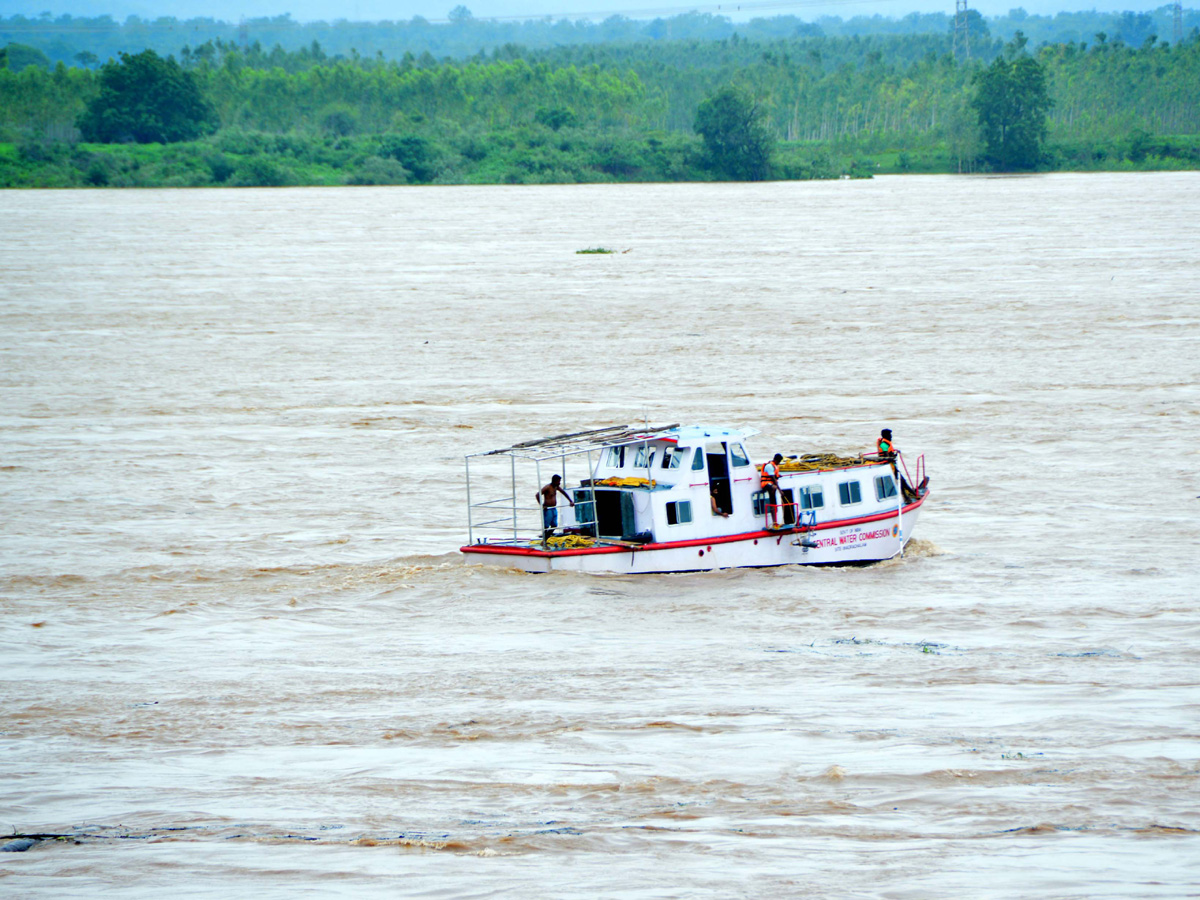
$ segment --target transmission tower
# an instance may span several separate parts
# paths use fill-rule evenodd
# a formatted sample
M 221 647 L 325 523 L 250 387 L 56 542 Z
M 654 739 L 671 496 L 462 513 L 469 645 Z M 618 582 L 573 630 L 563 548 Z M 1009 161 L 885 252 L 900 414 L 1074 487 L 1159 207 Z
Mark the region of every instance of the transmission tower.
M 1174 45 L 1179 46 L 1183 41 L 1183 30 L 1182 7 L 1181 0 L 1175 0 L 1173 7 Z
M 969 27 L 967 11 L 967 0 L 956 0 L 956 11 L 954 23 L 954 59 L 968 61 L 970 57 L 969 34 Z

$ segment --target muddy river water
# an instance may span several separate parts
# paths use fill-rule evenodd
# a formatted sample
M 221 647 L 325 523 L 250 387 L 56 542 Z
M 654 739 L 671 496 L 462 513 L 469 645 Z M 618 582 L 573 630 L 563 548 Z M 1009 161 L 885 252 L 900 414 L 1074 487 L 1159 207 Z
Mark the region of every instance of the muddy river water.
M 0 893 L 13 897 L 318 896 L 1096 898 L 1195 896 L 1200 887 L 1200 181 L 1198 173 L 894 178 L 824 184 L 0 192 L 0 824 L 6 832 L 65 836 L 0 856 Z M 463 455 L 527 438 L 643 419 L 757 426 L 752 453 L 868 450 L 885 424 L 907 454 L 925 453 L 933 489 L 906 557 L 865 568 L 790 568 L 640 577 L 536 576 L 464 565 Z

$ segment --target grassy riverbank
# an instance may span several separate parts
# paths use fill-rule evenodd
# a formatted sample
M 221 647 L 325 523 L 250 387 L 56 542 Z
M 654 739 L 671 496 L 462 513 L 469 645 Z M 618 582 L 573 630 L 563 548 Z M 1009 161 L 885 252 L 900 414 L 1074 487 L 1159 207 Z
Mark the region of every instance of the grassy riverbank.
M 99 144 L 33 141 L 0 143 L 0 188 L 283 186 L 402 184 L 505 184 L 703 181 L 714 178 L 703 165 L 701 142 L 692 135 L 664 134 L 619 139 L 565 134 L 509 133 L 479 140 L 476 151 L 467 156 L 456 147 L 425 145 L 425 169 L 409 160 L 416 172 L 386 152 L 386 139 L 378 136 L 354 138 L 307 138 L 291 135 L 257 135 L 238 133 L 173 144 Z M 791 180 L 902 173 L 953 173 L 976 170 L 943 146 L 863 148 L 850 143 L 782 142 L 776 146 L 772 177 Z M 1117 171 L 1191 169 L 1200 167 L 1200 136 L 1153 139 L 1137 136 L 1124 142 L 1050 144 L 1042 171 Z

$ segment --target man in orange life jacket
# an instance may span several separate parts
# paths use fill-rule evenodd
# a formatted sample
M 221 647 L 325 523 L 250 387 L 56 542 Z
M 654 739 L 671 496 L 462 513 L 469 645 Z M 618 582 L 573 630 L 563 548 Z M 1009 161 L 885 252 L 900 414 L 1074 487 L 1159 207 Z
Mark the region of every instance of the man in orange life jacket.
M 877 450 L 880 459 L 892 461 L 894 466 L 897 451 L 892 441 L 892 433 L 890 429 L 885 428 L 881 430 L 881 435 L 877 442 Z
M 771 462 L 764 463 L 761 473 L 760 489 L 768 493 L 770 510 L 773 523 L 772 527 L 778 527 L 778 509 L 777 498 L 779 490 L 779 482 L 780 470 L 779 466 L 783 458 L 781 454 L 776 453 Z
M 877 442 L 877 449 L 879 458 L 890 462 L 894 473 L 899 481 L 904 498 L 908 500 L 916 499 L 917 494 L 907 482 L 904 476 L 900 474 L 897 463 L 898 450 L 892 440 L 892 433 L 890 429 L 885 428 L 881 430 L 881 435 Z

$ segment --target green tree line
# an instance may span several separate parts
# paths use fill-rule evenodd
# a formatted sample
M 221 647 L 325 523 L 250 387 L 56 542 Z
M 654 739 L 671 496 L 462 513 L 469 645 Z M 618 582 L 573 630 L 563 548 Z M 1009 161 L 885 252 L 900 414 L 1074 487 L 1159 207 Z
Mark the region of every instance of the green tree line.
M 331 59 L 317 42 L 293 51 L 205 41 L 178 60 L 158 58 L 171 78 L 195 84 L 198 129 L 151 140 L 196 139 L 197 148 L 133 152 L 123 145 L 148 139 L 128 126 L 128 111 L 106 113 L 115 130 L 97 129 L 97 105 L 121 65 L 0 68 L 0 165 L 0 184 L 279 183 L 672 180 L 730 177 L 824 177 L 884 170 L 936 171 L 1012 166 L 1012 158 L 992 152 L 981 97 L 989 67 L 1013 54 L 1000 40 L 980 39 L 970 61 L 954 60 L 949 33 L 861 37 L 804 37 L 760 43 L 741 39 L 571 46 L 532 51 L 511 44 L 459 60 L 417 56 Z M 1195 166 L 1200 117 L 1195 98 L 1200 79 L 1200 40 L 1172 46 L 1149 40 L 1136 47 L 1100 36 L 1089 44 L 1048 45 L 1019 55 L 1037 68 L 1045 94 L 1034 154 L 1022 152 L 1020 167 Z M 751 131 L 767 138 L 771 152 L 748 169 L 724 163 L 700 111 L 729 88 L 755 107 Z M 728 110 L 716 119 L 736 120 Z

